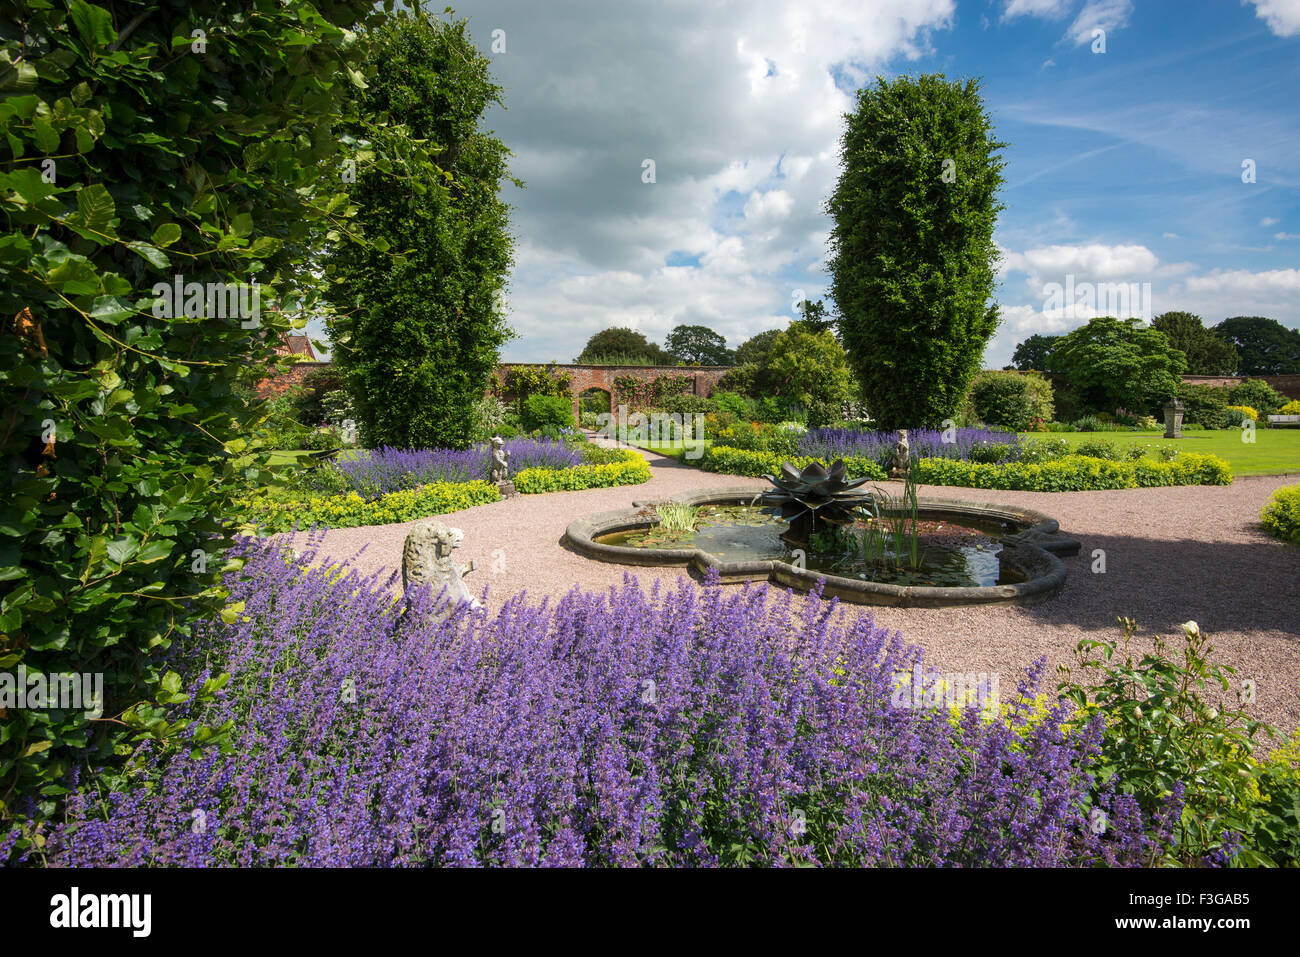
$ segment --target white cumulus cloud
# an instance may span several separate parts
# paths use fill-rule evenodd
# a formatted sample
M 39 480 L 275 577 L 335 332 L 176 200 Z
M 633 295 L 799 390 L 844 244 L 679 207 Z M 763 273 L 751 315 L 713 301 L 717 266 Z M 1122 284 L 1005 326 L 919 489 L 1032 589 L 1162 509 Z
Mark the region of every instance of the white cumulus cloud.
M 1270 31 L 1280 37 L 1300 36 L 1300 0 L 1242 0 L 1243 4 L 1250 3 L 1256 7 L 1256 16 L 1265 21 Z

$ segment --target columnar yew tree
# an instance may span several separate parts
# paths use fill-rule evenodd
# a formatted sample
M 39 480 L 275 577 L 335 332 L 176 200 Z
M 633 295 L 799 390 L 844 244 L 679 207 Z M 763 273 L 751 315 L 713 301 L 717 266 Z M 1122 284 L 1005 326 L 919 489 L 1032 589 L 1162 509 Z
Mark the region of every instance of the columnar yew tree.
M 498 193 L 508 175 L 506 146 L 482 127 L 483 112 L 500 99 L 500 88 L 491 82 L 488 59 L 470 42 L 464 21 L 443 22 L 418 10 L 393 16 L 365 37 L 368 87 L 359 94 L 362 114 L 403 128 L 438 148 L 436 166 L 429 156 L 412 156 L 400 176 L 361 170 L 352 191 L 360 210 L 355 220 L 365 240 L 340 237 L 328 260 L 337 281 L 334 297 L 339 313 L 330 321 L 335 360 L 346 375 L 366 444 L 405 447 L 467 447 L 473 435 L 472 405 L 482 397 L 504 341 L 511 336 L 501 304 L 514 246 L 508 231 L 508 208 Z
M 884 428 L 932 426 L 958 409 L 999 319 L 992 301 L 997 253 L 993 240 L 1003 162 L 975 80 L 953 82 L 938 74 L 884 80 L 858 92 L 855 112 L 848 114 L 841 150 L 842 174 L 826 208 L 833 220 L 829 266 L 841 337 L 863 389 L 863 398 L 872 417 Z
M 309 300 L 303 252 L 331 216 L 345 230 L 346 196 L 337 180 L 339 142 L 333 126 L 349 83 L 365 82 L 351 67 L 352 28 L 375 13 L 371 2 L 121 0 L 8 2 L 0 33 L 0 352 L 0 692 L 0 837 L 14 814 L 48 813 L 70 770 L 106 767 L 132 751 L 134 733 L 168 736 L 178 729 L 162 719 L 161 706 L 184 698 L 175 675 L 162 676 L 158 657 L 197 615 L 216 612 L 226 603 L 220 580 L 232 502 L 250 468 L 240 464 L 258 416 L 231 388 L 268 363 L 274 343 L 291 322 L 275 302 Z M 17 686 L 56 673 L 102 680 L 103 700 L 16 701 Z M 41 838 L 29 829 L 18 849 Z

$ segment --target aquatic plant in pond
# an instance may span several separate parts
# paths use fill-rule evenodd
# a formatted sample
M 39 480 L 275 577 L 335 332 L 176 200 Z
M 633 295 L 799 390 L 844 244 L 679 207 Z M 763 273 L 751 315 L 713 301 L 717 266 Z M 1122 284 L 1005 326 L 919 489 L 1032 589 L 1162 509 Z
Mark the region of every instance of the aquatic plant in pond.
M 914 472 L 910 469 L 905 476 L 903 491 L 896 497 L 876 486 L 872 498 L 873 523 L 879 523 L 886 527 L 894 545 L 894 560 L 897 566 L 915 569 L 920 566 L 920 555 L 917 494 Z M 886 554 L 883 547 L 880 551 L 880 561 L 886 561 Z
M 824 865 L 1149 865 L 1158 857 L 1169 826 L 1100 786 L 1093 775 L 1103 721 L 1072 727 L 1073 711 L 1033 700 L 1041 667 L 1030 672 L 1002 716 L 989 720 L 977 706 L 951 712 L 897 700 L 897 674 L 914 674 L 921 652 L 863 615 L 843 619 L 816 595 L 805 599 L 759 587 L 727 589 L 688 582 L 646 592 L 632 578 L 600 595 L 575 590 L 553 605 L 512 597 L 494 614 L 461 611 L 436 624 L 427 614 L 430 597 L 417 594 L 414 613 L 401 619 L 383 580 L 294 560 L 283 546 L 246 542 L 239 547 L 248 564 L 226 580 L 242 612 L 234 622 L 207 621 L 179 640 L 170 662 L 190 691 L 219 670 L 234 676 L 224 694 L 206 706 L 175 706 L 209 724 L 234 719 L 234 752 L 163 755 L 145 744 L 135 785 L 113 793 L 74 793 L 39 857 L 58 866 L 717 865 L 813 863 Z M 1107 828 L 1089 826 L 1100 811 Z
M 864 478 L 848 480 L 845 462 L 838 460 L 828 470 L 816 461 L 808 465 L 801 472 L 788 462 L 783 464 L 778 475 L 766 474 L 762 477 L 775 486 L 756 497 L 790 523 L 785 536 L 790 541 L 803 543 L 823 525 L 839 525 L 852 523 L 857 509 L 867 501 L 867 494 L 857 489 L 868 480 Z
M 668 533 L 687 532 L 694 530 L 698 520 L 698 508 L 691 505 L 679 503 L 665 503 L 655 507 L 659 528 Z

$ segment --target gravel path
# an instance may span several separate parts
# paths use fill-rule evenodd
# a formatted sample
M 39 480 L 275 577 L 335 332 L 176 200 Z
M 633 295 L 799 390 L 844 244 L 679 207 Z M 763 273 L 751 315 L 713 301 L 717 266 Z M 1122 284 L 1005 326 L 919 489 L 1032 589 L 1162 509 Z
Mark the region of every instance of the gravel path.
M 1079 556 L 1066 559 L 1069 580 L 1059 596 L 1037 606 L 912 609 L 844 607 L 849 614 L 864 612 L 923 647 L 929 667 L 946 672 L 997 672 L 1005 696 L 1026 666 L 1041 655 L 1049 659 L 1045 685 L 1055 685 L 1054 665 L 1071 662 L 1074 645 L 1083 637 L 1117 637 L 1117 616 L 1136 619 L 1142 634 L 1179 635 L 1178 623 L 1194 618 L 1212 638 L 1218 659 L 1237 668 L 1237 679 L 1255 679 L 1258 698 L 1250 710 L 1286 731 L 1300 727 L 1300 550 L 1272 539 L 1259 528 L 1258 512 L 1275 488 L 1300 482 L 1294 475 L 1239 478 L 1228 487 L 1178 487 L 1071 493 L 1040 493 L 923 487 L 922 494 L 1020 504 L 1057 518 L 1064 533 L 1084 543 Z M 616 586 L 629 571 L 645 583 L 655 578 L 674 580 L 685 572 L 677 568 L 632 568 L 592 561 L 559 544 L 569 521 L 582 514 L 629 506 L 634 500 L 663 498 L 684 490 L 729 485 L 765 486 L 764 481 L 709 473 L 645 452 L 654 476 L 644 485 L 524 496 L 438 517 L 466 534 L 458 556 L 477 565 L 466 581 L 477 592 L 489 588 L 489 606 L 522 590 L 537 598 L 562 595 L 577 584 L 593 590 Z M 402 544 L 413 523 L 325 532 L 319 553 L 333 560 L 354 557 L 360 570 L 400 569 Z M 1092 572 L 1094 549 L 1105 551 L 1105 573 Z

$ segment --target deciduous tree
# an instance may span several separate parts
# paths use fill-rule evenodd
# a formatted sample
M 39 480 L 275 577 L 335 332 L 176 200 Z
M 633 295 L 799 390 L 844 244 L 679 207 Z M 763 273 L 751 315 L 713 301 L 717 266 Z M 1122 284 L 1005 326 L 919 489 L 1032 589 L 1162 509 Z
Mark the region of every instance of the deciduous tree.
M 1300 373 L 1300 331 L 1289 329 L 1273 319 L 1255 316 L 1228 318 L 1211 329 L 1218 337 L 1236 348 L 1240 358 L 1236 373 L 1242 375 L 1272 375 Z

